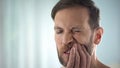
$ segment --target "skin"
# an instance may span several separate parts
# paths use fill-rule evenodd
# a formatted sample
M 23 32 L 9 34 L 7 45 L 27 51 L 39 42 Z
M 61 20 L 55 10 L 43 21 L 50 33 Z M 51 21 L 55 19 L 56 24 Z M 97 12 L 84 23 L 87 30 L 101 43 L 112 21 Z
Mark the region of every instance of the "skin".
M 96 50 L 96 46 L 99 44 L 103 33 L 103 29 L 100 27 L 94 30 L 91 30 L 91 29 L 88 23 L 89 21 L 89 13 L 87 9 L 87 8 L 79 6 L 74 7 L 68 8 L 67 8 L 59 11 L 57 12 L 54 20 L 55 24 L 54 26 L 55 32 L 55 39 L 57 47 L 58 55 L 60 61 L 62 65 L 66 68 L 110 68 L 108 67 L 103 64 L 96 58 L 96 53 L 95 55 Z

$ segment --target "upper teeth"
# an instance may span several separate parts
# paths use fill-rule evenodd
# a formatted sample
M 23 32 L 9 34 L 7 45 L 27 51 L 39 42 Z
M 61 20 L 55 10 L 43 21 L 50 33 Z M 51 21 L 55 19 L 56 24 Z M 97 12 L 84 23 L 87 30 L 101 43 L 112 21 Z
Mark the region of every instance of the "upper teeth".
M 70 53 L 70 50 L 69 50 L 65 53 Z

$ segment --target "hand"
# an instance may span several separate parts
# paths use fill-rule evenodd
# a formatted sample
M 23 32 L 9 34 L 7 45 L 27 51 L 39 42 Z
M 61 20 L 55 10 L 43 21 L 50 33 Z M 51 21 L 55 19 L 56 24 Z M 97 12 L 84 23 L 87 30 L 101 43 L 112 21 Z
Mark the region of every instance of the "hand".
M 85 46 L 83 45 L 79 45 L 75 44 L 72 48 L 70 52 L 69 60 L 67 64 L 66 68 L 90 68 L 91 58 L 91 57 L 85 48 Z

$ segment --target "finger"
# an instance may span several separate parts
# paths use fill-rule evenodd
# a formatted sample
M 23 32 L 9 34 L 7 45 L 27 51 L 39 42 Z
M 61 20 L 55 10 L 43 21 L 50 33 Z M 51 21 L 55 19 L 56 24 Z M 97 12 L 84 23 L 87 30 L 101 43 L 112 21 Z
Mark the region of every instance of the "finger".
M 75 68 L 80 68 L 80 56 L 77 50 L 77 46 L 75 46 Z
M 67 65 L 67 67 L 65 68 L 74 68 L 74 63 L 75 59 L 74 61 L 75 55 L 75 48 L 73 47 L 70 52 L 69 59 Z
M 86 56 L 84 52 L 82 47 L 80 46 L 82 45 L 78 45 L 78 49 L 77 49 L 79 53 L 80 57 L 80 68 L 86 68 L 86 62 L 87 64 L 86 60 Z
M 84 44 L 83 46 L 82 44 L 82 48 L 84 52 L 86 55 L 87 62 L 86 67 L 86 68 L 90 68 L 91 58 L 91 57 L 85 48 Z

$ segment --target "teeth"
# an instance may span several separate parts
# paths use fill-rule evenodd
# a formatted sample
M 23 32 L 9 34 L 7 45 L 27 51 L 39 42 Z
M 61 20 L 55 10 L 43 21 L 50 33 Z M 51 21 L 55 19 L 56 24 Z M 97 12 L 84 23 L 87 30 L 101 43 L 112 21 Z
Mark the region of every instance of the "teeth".
M 70 50 L 67 50 L 69 51 L 65 52 L 69 54 L 70 52 Z

